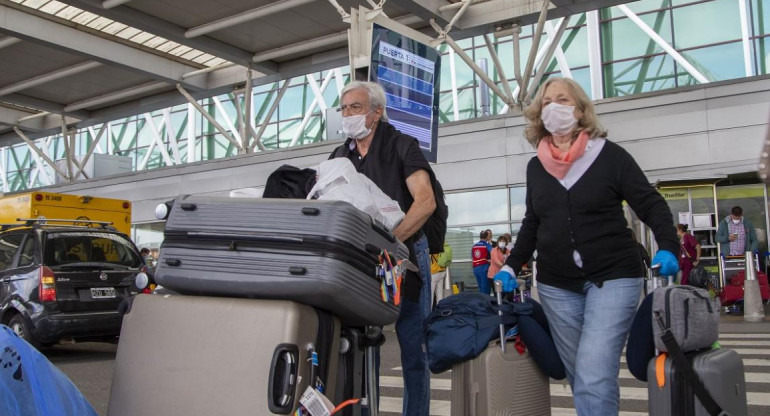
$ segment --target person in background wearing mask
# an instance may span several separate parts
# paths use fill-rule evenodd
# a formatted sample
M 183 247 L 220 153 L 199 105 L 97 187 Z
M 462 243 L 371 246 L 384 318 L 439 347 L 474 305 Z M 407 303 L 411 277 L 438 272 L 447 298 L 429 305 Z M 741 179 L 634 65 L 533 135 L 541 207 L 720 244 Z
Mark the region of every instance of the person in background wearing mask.
M 659 248 L 652 262 L 661 265 L 661 275 L 675 275 L 678 270 L 679 241 L 676 235 L 671 211 L 662 196 L 653 188 L 636 162 L 622 147 L 606 139 L 606 132 L 600 124 L 592 102 L 578 84 L 571 79 L 550 78 L 540 86 L 532 103 L 525 110 L 527 139 L 538 151 L 528 164 L 526 174 L 526 212 L 513 249 L 506 260 L 506 264 L 493 279 L 502 281 L 504 292 L 516 289 L 516 275 L 527 260 L 537 251 L 538 292 L 560 357 L 563 361 L 572 390 L 578 416 L 617 416 L 619 412 L 619 377 L 620 358 L 642 291 L 645 269 L 624 215 L 623 204 L 624 200 L 653 232 Z
M 491 230 L 485 230 L 480 232 L 479 241 L 474 244 L 471 249 L 472 267 L 473 273 L 477 281 L 478 287 L 480 292 L 486 294 L 490 294 L 491 290 L 490 283 L 487 278 L 490 262 L 490 256 L 493 248 L 491 244 Z
M 347 157 L 359 172 L 371 179 L 382 191 L 398 203 L 406 215 L 393 232 L 396 238 L 406 244 L 409 249 L 410 261 L 419 268 L 419 273 L 408 271 L 402 287 L 402 296 L 400 312 L 395 327 L 400 347 L 404 382 L 403 416 L 428 416 L 430 403 L 430 376 L 423 332 L 423 321 L 431 311 L 430 294 L 431 279 L 429 251 L 427 239 L 421 229 L 436 207 L 431 181 L 432 171 L 415 138 L 402 133 L 387 122 L 385 93 L 381 86 L 372 82 L 354 81 L 345 86 L 341 92 L 342 128 L 347 140 L 333 151 L 330 157 Z
M 731 215 L 726 217 L 720 221 L 717 232 L 716 238 L 717 242 L 721 244 L 721 250 L 724 255 L 731 256 L 744 256 L 746 251 L 757 252 L 759 245 L 755 229 L 751 223 L 743 217 L 743 209 L 739 206 L 734 206 L 731 210 Z
M 496 247 L 492 249 L 490 257 L 490 264 L 487 276 L 490 280 L 489 285 L 492 286 L 493 282 L 491 281 L 505 263 L 506 258 L 508 253 L 507 247 L 508 241 L 505 236 L 500 236 L 497 241 Z
M 153 260 L 151 256 L 150 258 L 150 251 L 149 249 L 145 247 L 140 250 L 140 254 L 142 259 L 144 263 L 147 267 L 152 267 L 153 265 Z

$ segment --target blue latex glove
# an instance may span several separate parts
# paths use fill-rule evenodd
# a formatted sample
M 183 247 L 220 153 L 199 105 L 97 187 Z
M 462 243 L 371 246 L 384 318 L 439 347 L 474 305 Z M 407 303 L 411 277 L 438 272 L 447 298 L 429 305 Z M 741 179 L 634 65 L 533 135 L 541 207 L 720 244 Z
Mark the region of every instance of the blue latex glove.
M 669 251 L 665 250 L 659 250 L 655 255 L 651 262 L 652 265 L 656 265 L 660 264 L 660 268 L 659 273 L 662 276 L 667 276 L 676 275 L 679 270 L 678 260 L 674 254 Z
M 494 281 L 502 281 L 502 288 L 503 292 L 512 292 L 518 287 L 518 283 L 512 270 L 509 266 L 504 266 L 498 273 L 494 275 Z

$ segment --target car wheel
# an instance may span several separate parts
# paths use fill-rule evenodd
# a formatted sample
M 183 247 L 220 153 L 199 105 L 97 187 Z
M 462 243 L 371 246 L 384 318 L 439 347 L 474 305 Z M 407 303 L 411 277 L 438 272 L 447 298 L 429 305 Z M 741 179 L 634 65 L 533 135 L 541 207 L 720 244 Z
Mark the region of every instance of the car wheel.
M 9 322 L 9 327 L 20 337 L 26 341 L 37 349 L 41 348 L 41 343 L 34 339 L 34 337 L 29 327 L 26 322 L 21 315 L 18 314 L 13 316 Z

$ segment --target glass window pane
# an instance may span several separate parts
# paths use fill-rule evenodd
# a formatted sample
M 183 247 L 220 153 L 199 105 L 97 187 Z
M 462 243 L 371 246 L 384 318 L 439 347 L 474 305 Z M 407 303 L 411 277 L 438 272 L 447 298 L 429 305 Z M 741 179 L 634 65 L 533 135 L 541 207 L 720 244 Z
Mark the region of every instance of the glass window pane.
M 589 60 L 587 34 L 587 28 L 584 26 L 566 30 L 561 39 L 561 45 L 567 62 L 570 68 L 589 65 Z
M 770 68 L 770 37 L 766 37 L 754 40 L 754 52 L 757 70 L 757 74 L 759 75 L 768 73 L 768 68 Z
M 620 62 L 604 66 L 605 95 L 609 97 L 622 96 L 675 87 L 674 76 L 674 59 L 667 55 L 661 55 L 653 57 Z
M 633 57 L 650 55 L 658 52 L 662 52 L 662 48 L 648 36 L 633 22 L 627 18 L 601 23 L 602 62 L 609 62 Z M 671 43 L 671 27 L 669 11 L 662 11 L 656 13 L 639 16 L 643 21 L 667 42 Z
M 446 202 L 449 207 L 448 225 L 467 225 L 480 223 L 499 222 L 508 221 L 508 205 L 507 200 L 508 198 L 506 189 L 495 189 L 489 190 L 446 194 Z
M 458 91 L 458 106 L 459 110 L 460 120 L 475 118 L 477 113 L 476 109 L 474 93 L 475 89 L 471 87 Z
M 744 65 L 742 43 L 740 42 L 731 43 L 681 52 L 682 56 L 690 63 L 710 81 L 718 81 L 738 78 L 746 76 Z M 689 80 L 681 83 L 684 84 L 689 84 Z M 689 74 L 684 77 L 686 79 L 691 76 Z M 685 72 L 680 67 L 679 72 Z
M 591 86 L 590 69 L 586 67 L 579 69 L 572 69 L 571 73 L 572 75 L 572 79 L 577 82 L 586 93 L 590 96 L 591 94 Z M 597 99 L 600 97 L 596 97 Z
M 510 214 L 510 219 L 513 221 L 522 221 L 526 212 L 526 187 L 516 187 L 514 188 L 510 188 L 510 203 L 511 207 Z
M 13 235 L 8 235 L 0 238 L 0 270 L 4 270 L 13 267 L 14 257 L 24 235 L 22 234 L 15 234 Z
M 680 49 L 732 40 L 738 40 L 741 36 L 741 30 L 739 8 L 736 0 L 716 0 L 673 9 L 675 48 Z M 704 30 L 704 28 L 718 28 L 718 30 Z
M 669 0 L 641 0 L 628 3 L 626 5 L 630 10 L 636 14 L 640 14 L 654 10 L 657 10 L 662 8 L 669 7 Z M 623 17 L 625 16 L 617 7 L 609 7 L 611 8 L 602 9 L 602 18 L 605 19 L 612 17 Z
M 770 0 L 751 0 L 751 10 L 753 22 L 753 35 L 756 36 L 770 34 Z

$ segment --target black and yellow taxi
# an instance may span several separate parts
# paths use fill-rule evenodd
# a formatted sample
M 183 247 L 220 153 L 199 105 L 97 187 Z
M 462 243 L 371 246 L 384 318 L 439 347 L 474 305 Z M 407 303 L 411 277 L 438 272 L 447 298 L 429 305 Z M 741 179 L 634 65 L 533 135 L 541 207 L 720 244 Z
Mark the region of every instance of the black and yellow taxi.
M 124 300 L 140 292 L 135 282 L 147 281 L 146 268 L 137 248 L 128 236 L 105 224 L 94 221 L 85 224 L 62 220 L 29 220 L 21 224 L 5 224 L 0 227 L 0 322 L 10 327 L 20 336 L 38 348 L 51 345 L 63 340 L 86 341 L 112 341 L 119 335 L 122 319 L 117 307 Z

